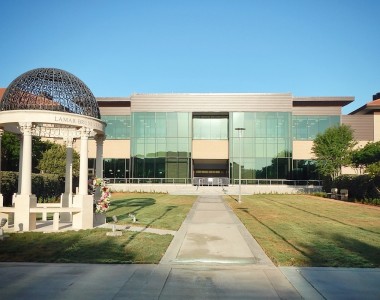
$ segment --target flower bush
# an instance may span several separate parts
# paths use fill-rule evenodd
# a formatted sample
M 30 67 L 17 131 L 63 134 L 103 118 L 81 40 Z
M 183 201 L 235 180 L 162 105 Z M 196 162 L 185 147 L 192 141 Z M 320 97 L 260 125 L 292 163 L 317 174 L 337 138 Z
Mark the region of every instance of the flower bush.
M 100 190 L 101 194 L 100 199 L 94 199 L 95 209 L 95 213 L 106 213 L 106 212 L 109 208 L 110 204 L 111 194 L 109 187 L 107 187 L 105 181 L 101 178 L 95 178 L 93 181 L 93 185 L 100 188 Z

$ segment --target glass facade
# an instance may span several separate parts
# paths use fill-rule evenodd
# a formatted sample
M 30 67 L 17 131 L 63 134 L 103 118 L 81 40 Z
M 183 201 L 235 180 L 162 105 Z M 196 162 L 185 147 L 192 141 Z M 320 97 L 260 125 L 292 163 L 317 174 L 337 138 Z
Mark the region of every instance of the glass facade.
M 131 135 L 131 117 L 130 115 L 122 116 L 116 116 L 109 115 L 105 116 L 102 116 L 101 120 L 107 123 L 107 124 L 105 132 L 107 139 L 112 139 L 110 140 L 119 139 L 130 139 Z
M 194 116 L 193 121 L 193 139 L 200 139 L 217 140 L 228 139 L 228 116 Z
M 316 169 L 315 161 L 311 160 L 293 160 L 293 175 L 292 179 L 297 180 L 319 180 L 321 179 Z
M 230 124 L 229 128 L 230 136 L 230 172 L 231 180 L 238 179 L 240 156 L 240 146 L 241 148 L 242 179 L 286 179 L 291 177 L 292 145 L 290 125 L 291 123 L 291 113 L 284 112 L 232 112 L 230 115 Z M 236 128 L 245 128 L 240 139 Z
M 104 178 L 116 178 L 114 179 L 121 178 L 119 179 L 125 178 L 129 178 L 129 159 L 115 159 L 105 158 L 103 161 L 103 168 Z
M 229 140 L 229 150 L 229 167 L 223 169 L 224 176 L 229 176 L 232 183 L 238 178 L 241 148 L 242 180 L 255 179 L 318 179 L 315 170 L 315 166 L 313 160 L 292 160 L 292 140 L 309 141 L 330 127 L 340 124 L 340 116 L 292 116 L 292 112 L 241 112 L 219 113 L 163 112 L 135 112 L 131 115 L 123 116 L 110 115 L 101 117 L 107 124 L 106 131 L 107 139 L 131 139 L 131 159 L 121 158 L 104 158 L 104 178 L 125 178 L 176 179 L 168 182 L 189 182 L 191 178 L 192 168 L 191 148 L 193 139 L 208 140 Z M 197 165 L 197 170 L 194 166 L 194 176 L 212 176 L 209 170 Z M 240 139 L 236 128 L 245 128 Z M 94 173 L 94 166 L 89 167 Z M 207 170 L 208 174 L 202 175 Z M 214 177 L 219 177 L 215 172 Z
M 131 177 L 136 178 L 175 178 L 190 179 L 191 155 L 191 113 L 171 112 L 137 112 L 132 114 L 132 120 L 133 128 L 131 140 Z
M 293 116 L 293 122 L 292 126 L 293 134 L 293 140 L 314 140 L 319 133 L 323 133 L 327 128 L 341 124 L 340 123 L 340 116 Z

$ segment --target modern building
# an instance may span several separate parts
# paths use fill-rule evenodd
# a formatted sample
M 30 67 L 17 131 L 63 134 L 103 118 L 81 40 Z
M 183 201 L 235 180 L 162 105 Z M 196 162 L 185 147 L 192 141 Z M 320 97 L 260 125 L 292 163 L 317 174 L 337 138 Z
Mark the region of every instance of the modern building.
M 296 97 L 289 93 L 190 93 L 186 94 L 165 93 L 161 94 L 134 94 L 128 97 L 97 97 L 102 120 L 107 123 L 103 152 L 103 177 L 109 179 L 111 183 L 167 183 L 203 185 L 218 185 L 237 184 L 239 176 L 239 166 L 241 166 L 241 177 L 244 184 L 259 184 L 308 182 L 320 179 L 315 171 L 311 149 L 315 136 L 329 127 L 340 124 L 347 124 L 353 128 L 356 140 L 362 145 L 368 142 L 380 140 L 380 93 L 375 94 L 372 101 L 347 115 L 342 115 L 342 107 L 354 101 L 354 97 Z M 89 140 L 89 175 L 96 174 L 96 142 Z M 355 173 L 353 169 L 345 169 L 344 173 Z M 5 90 L 0 89 L 0 99 Z
M 296 97 L 289 93 L 201 93 L 173 94 L 136 94 L 123 98 L 106 97 L 97 99 L 103 121 L 107 123 L 103 155 L 104 177 L 115 183 L 191 183 L 197 185 L 216 185 L 237 183 L 239 176 L 239 166 L 242 166 L 241 175 L 244 184 L 268 184 L 273 183 L 318 180 L 318 175 L 315 171 L 311 149 L 314 137 L 329 127 L 341 124 L 346 124 L 352 127 L 359 145 L 380 140 L 380 94 L 375 95 L 373 101 L 347 115 L 342 115 L 342 107 L 354 101 L 354 97 Z M 95 143 L 93 143 L 88 157 L 95 157 Z M 95 173 L 95 160 L 90 160 L 91 172 Z M 355 171 L 348 169 L 344 171 L 351 173 Z

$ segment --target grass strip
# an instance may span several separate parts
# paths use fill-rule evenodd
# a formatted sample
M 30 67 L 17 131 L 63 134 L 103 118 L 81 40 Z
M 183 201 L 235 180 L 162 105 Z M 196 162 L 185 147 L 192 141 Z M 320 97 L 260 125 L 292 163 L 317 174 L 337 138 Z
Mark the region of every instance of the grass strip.
M 178 230 L 191 208 L 196 199 L 196 196 L 189 195 L 191 196 L 182 195 L 180 196 L 164 194 L 134 193 L 112 193 L 111 206 L 107 213 L 107 222 L 112 222 L 112 216 L 116 216 L 118 220 L 118 224 L 133 224 L 132 214 L 136 216 L 137 221 L 136 225 L 161 229 Z
M 63 263 L 135 263 L 154 264 L 159 263 L 174 236 L 170 235 L 160 235 L 151 233 L 123 231 L 122 236 L 105 236 L 111 230 L 98 228 L 97 229 L 46 233 L 37 232 L 7 233 L 9 237 L 0 242 L 0 262 L 30 262 Z M 137 218 L 135 225 L 163 229 L 178 230 L 197 197 L 195 196 L 176 196 L 164 194 L 130 193 L 113 193 L 111 207 L 107 214 L 107 221 L 112 222 L 112 216 L 117 216 L 118 220 L 117 224 L 132 224 L 132 219 L 128 214 L 135 214 Z
M 262 247 L 269 257 L 279 266 L 343 267 L 380 267 L 380 209 L 375 207 L 332 200 L 306 195 L 252 195 L 243 197 L 243 203 L 239 204 L 229 197 L 229 203 L 239 218 Z
M 9 237 L 0 242 L 0 261 L 5 262 L 34 262 L 57 263 L 140 263 L 153 264 L 158 263 L 172 240 L 173 236 L 169 235 L 161 235 L 138 232 L 123 232 L 122 236 L 114 237 L 106 236 L 107 229 L 92 229 L 90 230 L 70 231 L 55 233 L 27 232 L 23 233 L 11 233 Z

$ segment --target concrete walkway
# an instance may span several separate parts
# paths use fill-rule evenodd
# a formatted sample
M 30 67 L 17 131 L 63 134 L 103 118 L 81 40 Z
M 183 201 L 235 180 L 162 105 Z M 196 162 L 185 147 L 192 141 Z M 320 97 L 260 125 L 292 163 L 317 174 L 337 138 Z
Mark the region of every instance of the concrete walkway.
M 218 299 L 380 299 L 380 269 L 301 268 L 276 268 L 228 206 L 223 201 L 221 196 L 213 196 L 200 196 L 177 233 L 159 265 L 102 265 L 78 264 L 0 263 L 0 296 L 5 299 Z

